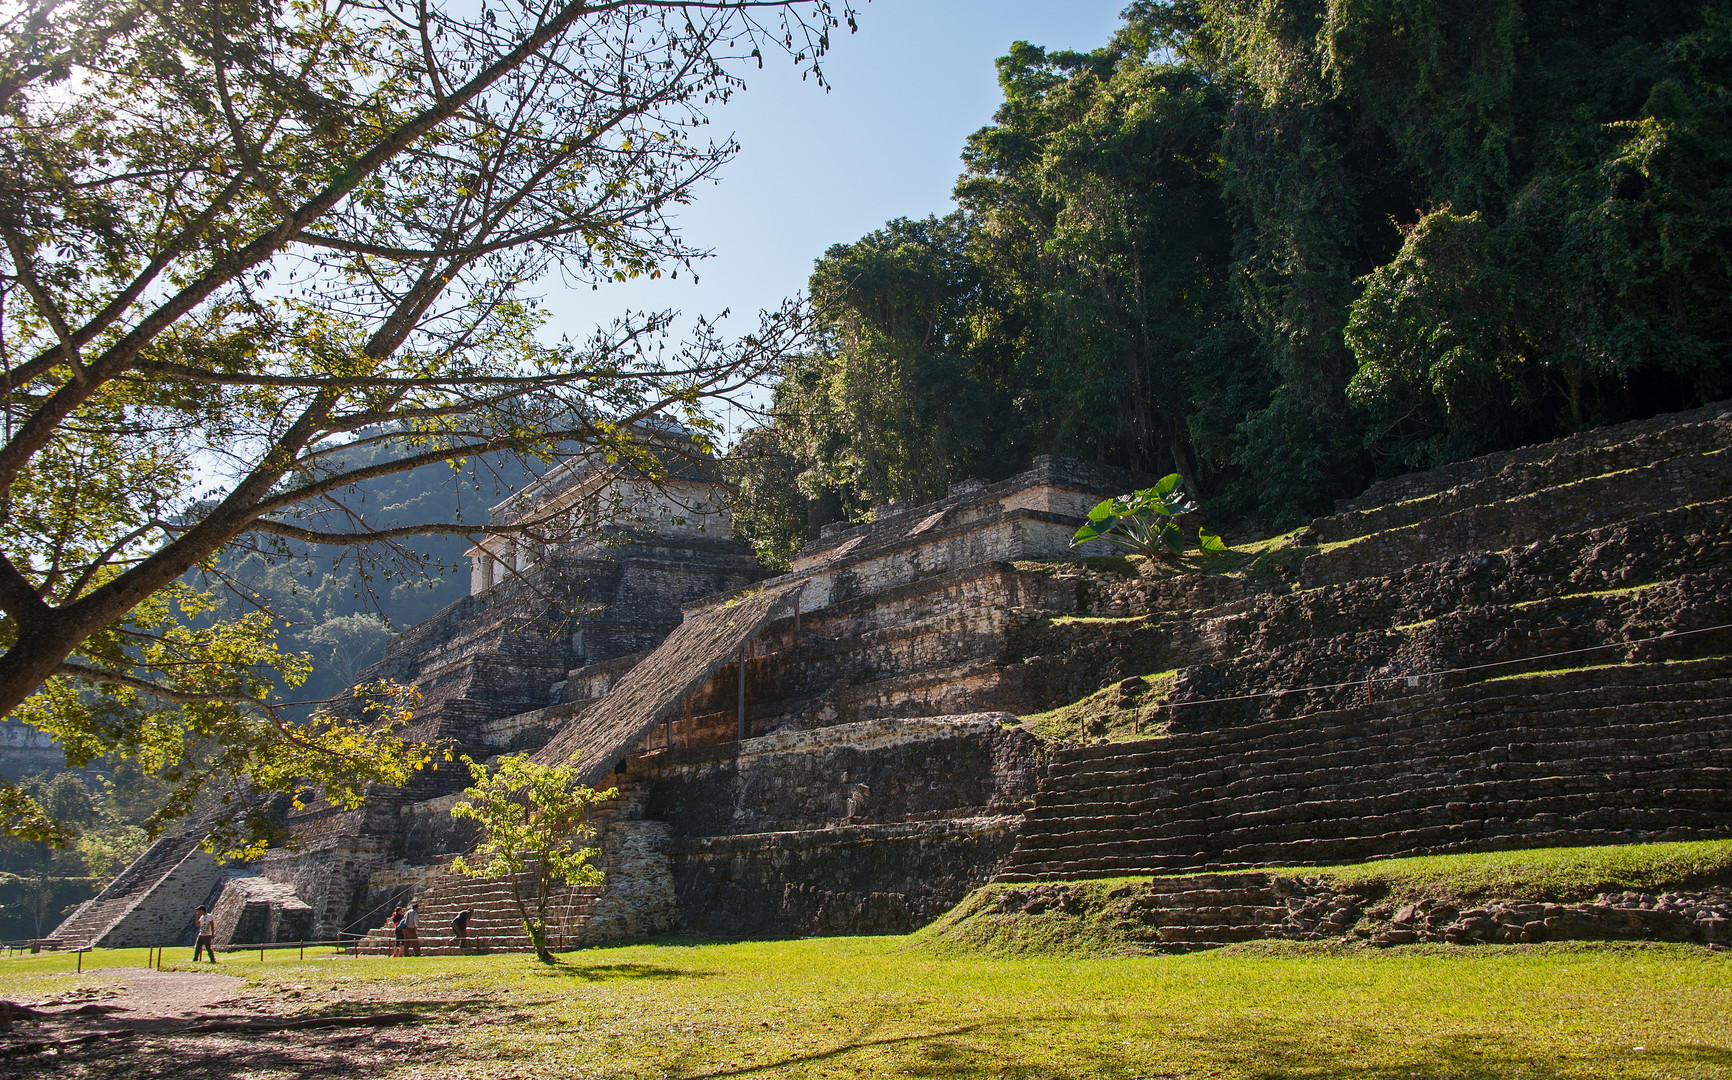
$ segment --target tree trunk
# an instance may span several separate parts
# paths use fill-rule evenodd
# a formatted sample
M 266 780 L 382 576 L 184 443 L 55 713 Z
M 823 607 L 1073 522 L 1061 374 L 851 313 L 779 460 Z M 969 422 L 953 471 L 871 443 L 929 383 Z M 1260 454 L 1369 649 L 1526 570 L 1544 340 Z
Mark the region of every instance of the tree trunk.
M 545 923 L 538 925 L 531 920 L 525 919 L 524 926 L 533 946 L 537 959 L 544 964 L 554 964 L 558 962 L 545 944 Z

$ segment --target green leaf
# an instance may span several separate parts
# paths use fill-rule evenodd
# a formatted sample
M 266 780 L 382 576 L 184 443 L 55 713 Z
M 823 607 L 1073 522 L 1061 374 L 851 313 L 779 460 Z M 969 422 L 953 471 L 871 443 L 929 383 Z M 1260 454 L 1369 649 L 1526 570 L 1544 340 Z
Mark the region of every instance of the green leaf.
M 1210 553 L 1222 553 L 1230 550 L 1218 534 L 1210 532 L 1205 528 L 1199 527 L 1198 533 L 1199 545 L 1202 551 Z
M 1099 503 L 1089 512 L 1088 517 L 1089 522 L 1096 524 L 1106 521 L 1117 516 L 1114 505 L 1117 500 L 1110 498 Z
M 1177 472 L 1164 477 L 1152 488 L 1147 490 L 1152 492 L 1156 498 L 1165 499 L 1176 489 L 1181 481 L 1181 477 Z
M 1175 556 L 1182 555 L 1185 549 L 1185 542 L 1182 533 L 1176 524 L 1167 523 L 1160 529 L 1160 539 Z

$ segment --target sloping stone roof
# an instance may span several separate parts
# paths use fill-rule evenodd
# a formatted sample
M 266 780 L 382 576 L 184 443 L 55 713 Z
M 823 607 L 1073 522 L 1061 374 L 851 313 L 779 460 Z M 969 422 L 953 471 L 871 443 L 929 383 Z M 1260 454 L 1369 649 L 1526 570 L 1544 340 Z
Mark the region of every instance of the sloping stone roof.
M 699 689 L 713 674 L 733 659 L 744 644 L 773 619 L 793 612 L 804 582 L 795 582 L 754 592 L 712 607 L 689 613 L 662 645 L 624 676 L 608 695 L 574 716 L 534 758 L 548 764 L 578 760 L 584 783 L 597 787 L 621 759 L 658 725 L 666 721 L 689 694 Z

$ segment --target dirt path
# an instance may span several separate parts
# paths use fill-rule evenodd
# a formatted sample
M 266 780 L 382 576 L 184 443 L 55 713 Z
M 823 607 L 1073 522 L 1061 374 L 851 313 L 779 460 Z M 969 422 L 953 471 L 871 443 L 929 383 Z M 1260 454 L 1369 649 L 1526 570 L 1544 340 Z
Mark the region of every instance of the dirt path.
M 105 978 L 118 977 L 125 980 L 124 988 L 115 994 L 112 987 L 100 987 L 98 995 L 77 994 L 78 999 L 39 1006 L 43 1011 L 59 1017 L 102 1015 L 127 1023 L 187 1020 L 209 1016 L 212 1008 L 235 997 L 246 983 L 241 977 L 205 972 L 193 973 L 134 968 L 104 969 L 101 973 Z
M 45 1016 L 16 1023 L 11 1033 L 0 1033 L 0 1077 L 100 1078 L 108 1080 L 172 1076 L 189 1080 L 248 1080 L 253 1077 L 312 1079 L 388 1075 L 394 1069 L 424 1059 L 435 1040 L 419 1025 L 375 1029 L 199 1031 L 216 1024 L 268 1025 L 318 1014 L 372 1012 L 328 1004 L 292 1013 L 284 1008 L 293 998 L 247 992 L 245 979 L 216 972 L 157 971 L 143 968 L 118 968 L 94 973 L 100 981 L 86 982 L 30 1004 Z

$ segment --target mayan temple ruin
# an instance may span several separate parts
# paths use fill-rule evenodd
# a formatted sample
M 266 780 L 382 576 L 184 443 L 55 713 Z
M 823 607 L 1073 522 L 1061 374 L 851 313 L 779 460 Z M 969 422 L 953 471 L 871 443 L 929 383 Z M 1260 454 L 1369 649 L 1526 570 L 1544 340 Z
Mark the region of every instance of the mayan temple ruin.
M 1088 508 L 1147 479 L 1049 456 L 1001 483 L 964 482 L 930 505 L 882 507 L 869 524 L 828 526 L 780 576 L 768 576 L 730 532 L 721 484 L 698 468 L 676 473 L 661 490 L 618 470 L 567 468 L 494 510 L 497 519 L 552 500 L 624 508 L 632 526 L 620 544 L 534 548 L 497 538 L 473 550 L 472 594 L 395 639 L 366 677 L 412 682 L 424 696 L 413 734 L 482 759 L 517 750 L 582 764 L 591 783 L 620 788 L 601 825 L 605 886 L 564 893 L 552 936 L 557 947 L 675 933 L 730 937 L 901 932 L 929 923 L 983 883 L 1127 874 L 1206 874 L 1427 853 L 1729 836 L 1732 832 L 1732 404 L 1597 430 L 1379 483 L 1297 533 L 1259 544 L 1232 537 L 1234 555 L 1184 571 L 1069 548 Z M 468 775 L 447 766 L 350 812 L 314 807 L 286 817 L 295 842 L 246 867 L 221 866 L 198 849 L 199 829 L 163 837 L 56 931 L 66 944 L 152 944 L 185 936 L 194 904 L 214 904 L 226 943 L 376 932 L 393 904 L 414 896 L 429 928 L 472 909 L 471 937 L 484 949 L 526 946 L 501 883 L 454 878 L 445 868 L 476 839 L 448 815 Z M 1228 926 L 1221 906 L 1163 914 L 1163 941 L 1205 943 L 1258 935 L 1256 925 Z M 1038 719 L 1062 708 L 1082 723 L 1061 739 Z

